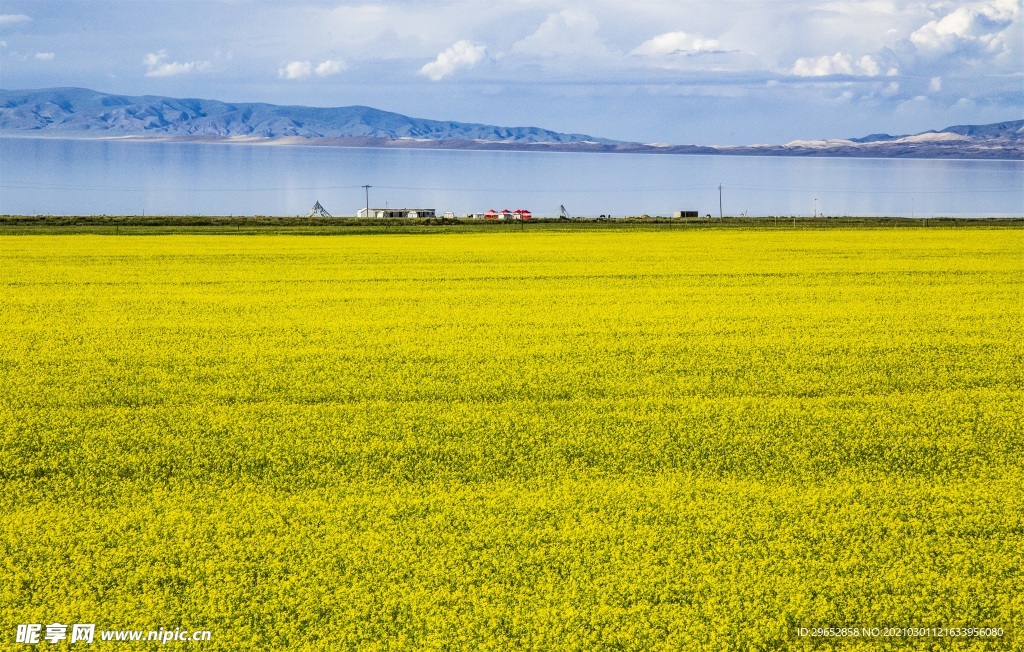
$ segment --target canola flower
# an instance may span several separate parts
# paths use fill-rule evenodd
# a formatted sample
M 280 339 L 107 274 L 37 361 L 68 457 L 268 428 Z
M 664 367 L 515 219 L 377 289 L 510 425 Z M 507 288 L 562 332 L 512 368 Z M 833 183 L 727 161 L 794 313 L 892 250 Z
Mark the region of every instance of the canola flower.
M 821 643 L 794 636 L 799 626 L 1002 627 L 1012 636 L 1024 623 L 1024 329 L 1024 231 L 891 229 L 808 232 L 531 233 L 317 238 L 204 236 L 10 236 L 0 238 L 0 543 L 4 564 L 0 595 L 0 637 L 12 642 L 17 623 L 94 622 L 107 629 L 179 626 L 213 632 L 203 650 L 630 650 L 813 649 Z M 1020 647 L 1008 637 L 1001 640 L 844 640 L 848 649 Z

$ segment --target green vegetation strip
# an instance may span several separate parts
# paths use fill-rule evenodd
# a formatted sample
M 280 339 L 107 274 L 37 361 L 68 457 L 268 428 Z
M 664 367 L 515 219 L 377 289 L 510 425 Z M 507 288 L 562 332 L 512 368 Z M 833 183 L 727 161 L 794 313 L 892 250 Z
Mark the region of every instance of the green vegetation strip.
M 418 219 L 315 218 L 252 216 L 0 216 L 0 235 L 34 234 L 155 235 L 179 234 L 320 235 L 487 233 L 533 231 L 547 232 L 564 231 L 660 231 L 704 229 L 772 229 L 903 228 L 1024 228 L 1024 217 L 1005 218 L 956 218 L 842 217 L 836 218 L 779 216 L 773 217 L 675 218 L 653 216 L 561 219 L 543 218 L 523 222 L 516 221 L 432 218 Z
M 335 238 L 21 236 L 0 238 L 0 542 L 5 570 L 0 589 L 0 626 L 11 641 L 17 623 L 97 623 L 98 629 L 176 627 L 213 632 L 203 650 L 720 650 L 813 648 L 797 627 L 1000 627 L 1012 638 L 1024 622 L 1024 510 L 1024 231 L 917 228 L 545 233 Z M 1011 649 L 1020 641 L 848 639 L 842 649 Z

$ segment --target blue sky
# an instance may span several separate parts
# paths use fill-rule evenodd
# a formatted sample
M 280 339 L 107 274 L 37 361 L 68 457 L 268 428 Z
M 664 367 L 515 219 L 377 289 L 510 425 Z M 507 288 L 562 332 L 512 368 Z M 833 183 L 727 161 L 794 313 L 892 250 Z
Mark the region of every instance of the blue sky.
M 285 2 L 148 0 L 75 2 L 1 0 L 0 5 L 0 86 L 9 89 L 80 86 L 107 92 L 326 106 L 362 104 L 420 117 L 546 128 L 645 142 L 712 144 L 780 143 L 799 138 L 850 137 L 876 132 L 911 133 L 963 123 L 983 123 L 1024 118 L 1024 0 L 965 2 L 750 0 L 601 2 L 563 2 L 546 0 L 385 2 Z

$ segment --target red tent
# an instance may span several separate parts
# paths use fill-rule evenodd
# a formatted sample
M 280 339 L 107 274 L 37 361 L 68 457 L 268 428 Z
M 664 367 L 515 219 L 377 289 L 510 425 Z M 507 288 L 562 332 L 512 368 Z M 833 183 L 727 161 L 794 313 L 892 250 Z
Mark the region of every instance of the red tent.
M 494 209 L 488 209 L 488 210 L 484 215 L 485 219 L 497 219 L 499 214 L 495 212 Z

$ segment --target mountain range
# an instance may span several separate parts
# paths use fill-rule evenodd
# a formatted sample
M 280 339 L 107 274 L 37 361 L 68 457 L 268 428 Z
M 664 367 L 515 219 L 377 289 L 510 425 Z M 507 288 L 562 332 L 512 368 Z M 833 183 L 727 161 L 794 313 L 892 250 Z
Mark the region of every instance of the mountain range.
M 87 133 L 105 136 L 145 135 L 228 138 L 241 137 L 270 139 L 287 138 L 362 138 L 447 140 L 454 139 L 528 143 L 612 143 L 616 141 L 529 127 L 508 127 L 413 118 L 364 106 L 329 108 L 275 105 L 263 103 L 228 103 L 214 100 L 143 96 L 112 95 L 81 88 L 54 88 L 23 91 L 0 90 L 0 130 L 69 135 Z
M 910 135 L 874 134 L 858 138 L 823 140 L 800 140 L 781 145 L 711 146 L 648 144 L 619 141 L 574 133 L 562 133 L 534 127 L 510 127 L 415 118 L 364 106 L 326 108 L 250 103 L 231 103 L 214 100 L 108 94 L 81 88 L 54 88 L 33 90 L 0 90 L 0 135 L 74 138 L 91 137 L 313 145 L 570 151 L 812 156 L 841 156 L 1024 159 L 1024 120 L 982 125 L 961 125 Z

